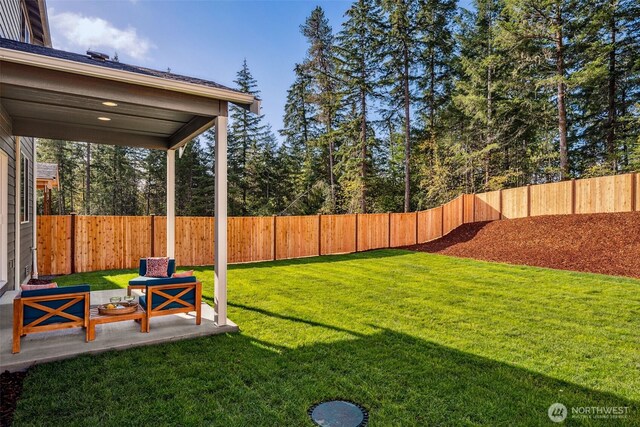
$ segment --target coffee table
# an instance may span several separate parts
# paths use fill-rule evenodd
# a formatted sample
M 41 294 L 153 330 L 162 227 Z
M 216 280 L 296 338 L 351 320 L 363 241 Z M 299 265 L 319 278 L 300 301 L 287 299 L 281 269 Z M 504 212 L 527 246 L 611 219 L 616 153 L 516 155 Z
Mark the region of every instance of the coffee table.
M 145 332 L 148 319 L 145 311 L 138 303 L 136 312 L 127 314 L 115 315 L 104 315 L 99 313 L 97 305 L 90 307 L 89 327 L 88 337 L 87 341 L 91 341 L 95 340 L 95 325 L 102 324 L 133 320 L 139 322 L 141 326 L 141 332 Z

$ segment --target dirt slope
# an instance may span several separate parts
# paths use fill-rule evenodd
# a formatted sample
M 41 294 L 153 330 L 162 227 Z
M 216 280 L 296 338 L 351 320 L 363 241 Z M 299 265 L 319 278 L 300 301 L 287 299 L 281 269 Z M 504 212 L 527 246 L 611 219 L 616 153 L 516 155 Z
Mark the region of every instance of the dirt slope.
M 640 212 L 624 213 L 550 216 L 467 224 L 460 227 L 441 239 L 427 243 L 408 247 L 408 249 L 484 260 L 606 274 L 640 278 Z

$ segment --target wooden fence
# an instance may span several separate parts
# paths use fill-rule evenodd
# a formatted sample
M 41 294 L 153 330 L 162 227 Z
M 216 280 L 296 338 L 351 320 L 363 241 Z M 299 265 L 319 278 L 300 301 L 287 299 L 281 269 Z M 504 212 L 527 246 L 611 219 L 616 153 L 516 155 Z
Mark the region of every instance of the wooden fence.
M 476 194 L 463 195 L 439 207 L 419 212 L 366 214 L 256 217 L 233 217 L 228 219 L 228 256 L 231 263 L 250 262 L 356 252 L 374 249 L 405 246 L 438 239 L 465 223 L 545 215 L 640 211 L 640 180 L 636 174 L 621 175 L 536 185 Z M 158 216 L 68 216 L 39 216 L 37 220 L 38 246 L 38 271 L 43 275 L 127 268 L 136 268 L 141 257 L 166 255 L 166 218 Z M 214 221 L 212 217 L 176 217 L 176 258 L 178 265 L 209 265 L 213 263 Z

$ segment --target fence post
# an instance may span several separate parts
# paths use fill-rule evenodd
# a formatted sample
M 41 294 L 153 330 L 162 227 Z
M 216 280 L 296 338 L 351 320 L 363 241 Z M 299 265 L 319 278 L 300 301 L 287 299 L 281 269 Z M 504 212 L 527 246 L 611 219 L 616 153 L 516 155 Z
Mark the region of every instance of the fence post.
M 76 262 L 75 257 L 76 247 L 75 249 L 76 243 L 76 213 L 72 212 L 70 215 L 71 222 L 70 231 L 71 244 L 70 247 L 70 262 L 71 274 L 74 274 L 76 271 Z
M 531 215 L 531 199 L 530 184 L 527 184 L 527 217 L 530 217 Z
M 391 245 L 391 212 L 388 212 L 388 246 L 390 249 Z
M 440 206 L 441 212 L 441 233 L 440 237 L 443 237 L 444 235 L 444 206 L 445 206 L 444 204 Z
M 322 214 L 318 214 L 318 256 L 321 256 L 322 254 L 321 250 L 322 248 Z
M 155 214 L 151 214 L 150 217 L 150 249 L 151 257 L 155 257 Z
M 502 210 L 503 212 L 503 204 L 502 189 L 499 189 L 499 218 L 501 221 L 504 217 L 503 216 Z
M 415 229 L 415 244 L 418 244 L 419 237 L 419 213 L 417 210 L 415 213 L 416 218 L 415 219 L 416 224 Z
M 571 214 L 575 214 L 576 212 L 576 187 L 575 178 L 572 178 L 571 183 Z
M 632 212 L 636 210 L 638 207 L 636 202 L 637 194 L 637 184 L 638 182 L 637 177 L 637 173 L 632 173 L 631 176 L 631 201 L 630 205 L 631 209 Z
M 461 200 L 461 225 L 465 223 L 465 195 L 463 194 L 459 197 L 463 198 Z
M 272 241 L 273 247 L 273 261 L 277 260 L 276 252 L 277 244 L 277 240 L 276 225 L 277 221 L 276 220 L 277 216 L 273 214 L 272 218 L 273 222 L 272 223 L 272 237 L 273 243 Z
M 355 252 L 358 252 L 358 222 L 359 220 L 358 213 L 355 213 Z

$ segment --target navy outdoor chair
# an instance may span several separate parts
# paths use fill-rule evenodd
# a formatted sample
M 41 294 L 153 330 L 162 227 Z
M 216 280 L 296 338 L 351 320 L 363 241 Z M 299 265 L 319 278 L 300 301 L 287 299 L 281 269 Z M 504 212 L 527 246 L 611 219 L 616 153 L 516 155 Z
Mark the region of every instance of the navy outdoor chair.
M 85 338 L 88 342 L 88 330 L 90 299 L 90 285 L 80 285 L 76 286 L 24 291 L 13 300 L 13 340 L 12 353 L 20 352 L 21 337 L 31 333 L 45 332 L 55 330 L 79 327 L 85 328 L 86 334 Z
M 145 276 L 147 269 L 147 258 L 141 258 L 139 262 L 139 276 L 129 281 L 127 292 L 128 295 L 131 295 L 131 290 L 136 289 L 140 290 L 145 289 L 148 284 L 165 284 L 186 283 L 183 281 L 174 281 L 178 278 L 173 278 L 171 277 L 175 270 L 175 259 L 169 259 L 168 265 L 167 276 L 166 278 L 161 278 L 147 277 Z

